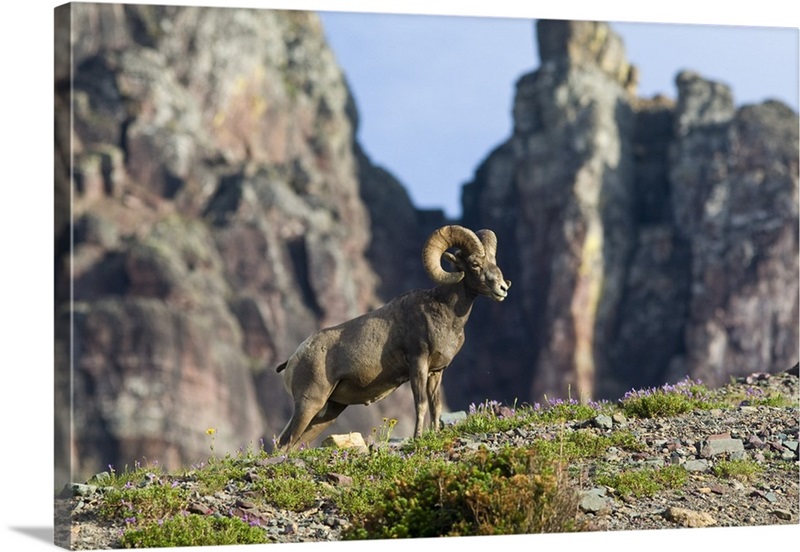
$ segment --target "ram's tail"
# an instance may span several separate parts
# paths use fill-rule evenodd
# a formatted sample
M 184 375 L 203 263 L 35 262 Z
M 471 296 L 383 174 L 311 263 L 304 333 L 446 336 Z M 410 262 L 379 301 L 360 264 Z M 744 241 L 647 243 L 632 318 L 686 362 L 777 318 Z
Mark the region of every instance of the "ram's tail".
M 282 371 L 286 368 L 288 361 L 285 361 L 276 368 L 276 372 L 280 373 Z

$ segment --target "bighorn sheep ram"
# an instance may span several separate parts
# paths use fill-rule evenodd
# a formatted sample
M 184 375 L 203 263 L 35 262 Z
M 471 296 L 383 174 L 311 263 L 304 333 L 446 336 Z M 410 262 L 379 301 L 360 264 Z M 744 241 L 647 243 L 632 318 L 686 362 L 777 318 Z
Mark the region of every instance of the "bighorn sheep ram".
M 375 310 L 336 326 L 318 331 L 306 339 L 288 360 L 276 368 L 283 373 L 285 386 L 293 398 L 294 408 L 291 418 L 277 440 L 277 449 L 286 451 L 313 440 L 338 417 L 348 405 L 373 403 L 385 397 L 406 381 L 410 381 L 416 411 L 415 438 L 421 436 L 427 408 L 431 408 L 430 421 L 434 430 L 438 429 L 441 407 L 440 384 L 443 370 L 449 365 L 464 343 L 464 328 L 477 295 L 487 296 L 499 302 L 506 298 L 511 282 L 506 280 L 496 262 L 497 237 L 491 230 L 472 231 L 456 224 L 437 229 L 429 236 L 423 248 L 423 263 L 428 276 L 438 285 L 431 289 L 410 291 L 397 297 Z M 450 273 L 441 267 L 442 256 L 456 269 Z

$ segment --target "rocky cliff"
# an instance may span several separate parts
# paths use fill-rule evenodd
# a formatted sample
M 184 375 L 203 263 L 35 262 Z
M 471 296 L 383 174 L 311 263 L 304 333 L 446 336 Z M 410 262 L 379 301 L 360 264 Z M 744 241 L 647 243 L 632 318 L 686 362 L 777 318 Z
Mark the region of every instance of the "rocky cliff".
M 636 97 L 636 69 L 629 64 L 619 38 L 602 22 L 538 21 L 537 28 L 541 66 L 518 80 L 512 136 L 486 159 L 463 191 L 465 224 L 496 228 L 502 244 L 498 260 L 514 283 L 515 301 L 479 316 L 467 345 L 470 354 L 492 361 L 492 374 L 472 381 L 449 381 L 451 396 L 458 392 L 463 401 L 476 400 L 496 381 L 497 398 L 531 400 L 544 394 L 590 398 L 618 397 L 627 389 L 678 380 L 686 374 L 714 386 L 751 371 L 775 372 L 795 364 L 798 353 L 798 115 L 778 101 L 736 108 L 731 89 L 686 70 L 676 76 L 678 99 Z M 522 382 L 530 390 L 524 398 L 507 382 Z
M 418 211 L 391 172 L 372 163 L 355 140 L 358 112 L 316 15 L 306 12 L 93 4 L 74 4 L 56 11 L 56 430 L 57 482 L 144 459 L 172 466 L 190 464 L 208 455 L 208 428 L 215 428 L 214 451 L 228 451 L 274 437 L 289 417 L 289 400 L 274 370 L 310 332 L 367 311 L 402 291 L 428 285 L 418 258 L 429 231 L 446 222 L 441 212 Z M 476 301 L 465 347 L 444 379 L 446 399 L 454 409 L 487 399 L 532 401 L 544 394 L 596 398 L 689 375 L 717 384 L 731 375 L 784 368 L 797 360 L 797 221 L 798 156 L 797 115 L 777 102 L 735 109 L 729 89 L 688 72 L 678 76 L 678 101 L 636 98 L 636 69 L 628 63 L 622 43 L 604 23 L 538 22 L 542 66 L 517 82 L 514 134 L 490 154 L 464 189 L 464 225 L 493 228 L 499 237 L 498 263 L 515 285 L 507 302 Z M 374 406 L 348 408 L 333 429 L 369 431 L 387 417 L 400 419 L 394 433 L 408 436 L 413 425 L 411 392 L 405 386 Z
M 354 143 L 356 116 L 348 88 L 315 14 L 295 11 L 237 10 L 125 5 L 75 4 L 56 12 L 61 34 L 56 52 L 56 197 L 57 387 L 57 454 L 66 455 L 72 445 L 72 468 L 80 473 L 148 458 L 169 465 L 188 464 L 208 453 L 207 428 L 216 428 L 215 449 L 224 451 L 270 439 L 280 431 L 290 412 L 288 398 L 275 369 L 312 330 L 351 318 L 382 303 L 379 291 L 421 281 L 417 270 L 404 282 L 380 256 L 394 248 L 393 260 L 412 251 L 417 265 L 425 230 L 403 189 L 370 163 Z M 341 428 L 368 431 L 386 416 L 409 410 L 410 392 L 403 391 L 376 407 L 344 413 Z M 366 206 L 389 194 L 401 227 L 374 228 Z

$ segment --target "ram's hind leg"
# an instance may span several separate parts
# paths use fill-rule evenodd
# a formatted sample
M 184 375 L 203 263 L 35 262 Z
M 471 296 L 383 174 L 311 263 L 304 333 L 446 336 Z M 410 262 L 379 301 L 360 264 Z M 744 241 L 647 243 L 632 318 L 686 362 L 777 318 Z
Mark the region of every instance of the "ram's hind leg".
M 299 400 L 295 401 L 294 410 L 291 418 L 277 440 L 277 449 L 285 452 L 293 449 L 301 442 L 300 440 L 311 424 L 313 419 L 321 412 L 325 405 L 324 401 L 317 401 Z
M 305 431 L 300 437 L 298 443 L 304 443 L 308 444 L 318 437 L 324 430 L 332 424 L 346 407 L 346 404 L 337 403 L 329 400 L 326 404 L 325 409 L 312 419 Z

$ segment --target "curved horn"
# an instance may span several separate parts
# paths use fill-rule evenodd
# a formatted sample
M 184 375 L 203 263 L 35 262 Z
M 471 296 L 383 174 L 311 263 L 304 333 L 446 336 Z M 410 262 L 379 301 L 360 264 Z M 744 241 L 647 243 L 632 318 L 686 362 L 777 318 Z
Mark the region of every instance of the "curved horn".
M 438 229 L 431 234 L 424 245 L 422 254 L 424 267 L 429 277 L 437 284 L 453 284 L 459 282 L 464 276 L 464 272 L 447 272 L 441 266 L 441 257 L 446 250 L 452 247 L 458 247 L 468 254 L 477 253 L 481 256 L 485 255 L 485 249 L 478 236 L 469 229 L 456 225 L 449 225 Z
M 482 243 L 484 247 L 487 256 L 494 261 L 496 259 L 497 245 L 497 239 L 496 234 L 491 230 L 483 229 L 476 232 L 476 234 Z

